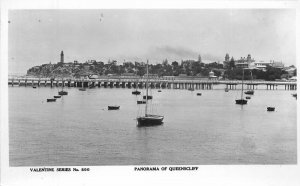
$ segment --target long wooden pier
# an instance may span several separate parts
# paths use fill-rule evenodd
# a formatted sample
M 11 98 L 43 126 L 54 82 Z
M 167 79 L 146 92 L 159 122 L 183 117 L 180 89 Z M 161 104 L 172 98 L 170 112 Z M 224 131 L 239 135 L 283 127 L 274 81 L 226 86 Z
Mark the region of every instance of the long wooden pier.
M 96 79 L 79 79 L 73 78 L 69 79 L 55 78 L 57 79 L 45 78 L 33 78 L 15 77 L 11 77 L 7 79 L 10 86 L 42 86 L 57 87 L 61 86 L 72 87 L 88 87 L 123 88 L 144 88 L 146 85 L 146 78 L 116 78 L 108 77 Z M 242 81 L 236 80 L 233 81 L 229 80 L 215 80 L 191 79 L 172 79 L 154 78 L 149 80 L 149 86 L 152 88 L 158 88 L 181 89 L 213 89 L 213 86 L 221 84 L 225 85 L 229 89 L 237 89 L 237 85 L 241 85 Z M 283 86 L 285 90 L 297 90 L 297 82 L 293 81 L 244 81 L 245 89 L 258 89 L 258 85 L 259 86 L 263 85 L 267 90 L 276 90 L 279 86 Z

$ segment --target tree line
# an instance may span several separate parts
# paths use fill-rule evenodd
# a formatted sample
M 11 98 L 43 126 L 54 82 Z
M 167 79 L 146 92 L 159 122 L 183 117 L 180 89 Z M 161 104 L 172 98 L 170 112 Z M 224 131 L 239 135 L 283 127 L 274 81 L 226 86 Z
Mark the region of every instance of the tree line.
M 112 74 L 115 75 L 121 75 L 126 73 L 130 73 L 138 76 L 142 76 L 146 74 L 146 62 L 125 62 L 122 64 L 118 65 L 116 61 L 111 61 L 107 63 L 94 61 L 89 63 L 70 63 L 44 64 L 40 66 L 30 68 L 27 72 L 28 75 L 43 77 L 79 77 L 85 75 L 100 75 L 100 76 Z M 223 64 L 215 62 L 209 63 L 203 63 L 198 61 L 190 60 L 181 61 L 181 63 L 174 61 L 169 63 L 167 59 L 162 62 L 163 63 L 151 64 L 148 65 L 149 73 L 154 74 L 160 77 L 163 76 L 178 76 L 182 74 L 189 76 L 194 76 L 207 77 L 212 70 L 215 76 L 221 77 L 225 79 L 242 79 L 243 74 L 243 70 L 235 67 L 233 62 L 224 70 Z M 248 70 L 244 70 L 244 79 L 257 79 L 270 80 L 281 79 L 282 75 L 287 74 L 287 72 L 282 69 L 271 67 L 273 66 L 267 66 L 266 70 L 264 71 L 256 69 Z M 296 72 L 293 73 L 296 75 Z

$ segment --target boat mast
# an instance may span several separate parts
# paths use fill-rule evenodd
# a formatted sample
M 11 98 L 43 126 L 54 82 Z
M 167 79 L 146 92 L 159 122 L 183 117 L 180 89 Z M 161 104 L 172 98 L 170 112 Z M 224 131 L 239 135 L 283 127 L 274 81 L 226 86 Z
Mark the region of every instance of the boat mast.
M 148 83 L 149 79 L 148 70 L 148 59 L 147 62 L 147 74 L 146 87 L 146 101 L 145 112 L 145 116 L 147 116 L 147 112 L 148 100 Z
M 252 70 L 250 70 L 251 76 L 251 83 L 253 83 L 253 77 Z M 254 85 L 253 88 L 254 90 Z
M 241 101 L 243 98 L 243 87 L 244 73 L 244 69 L 243 67 L 243 71 L 242 82 L 242 86 L 241 97 Z
M 64 89 L 64 81 L 62 76 L 62 92 Z
M 139 80 L 137 75 L 137 71 L 135 75 L 136 79 L 136 92 L 138 88 L 138 84 Z

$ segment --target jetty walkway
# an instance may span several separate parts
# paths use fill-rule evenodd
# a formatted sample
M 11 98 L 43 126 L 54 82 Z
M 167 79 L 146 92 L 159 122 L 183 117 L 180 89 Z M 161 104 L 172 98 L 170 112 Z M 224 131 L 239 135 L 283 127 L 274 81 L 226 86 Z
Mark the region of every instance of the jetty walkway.
M 42 86 L 57 87 L 61 86 L 72 87 L 97 87 L 114 88 L 112 87 L 121 88 L 144 88 L 146 85 L 146 78 L 135 78 L 113 77 L 101 77 L 97 79 L 93 79 L 59 78 L 40 78 L 18 77 L 8 77 L 8 84 L 11 86 Z M 243 83 L 239 80 L 213 80 L 197 78 L 178 79 L 150 78 L 149 81 L 149 86 L 152 88 L 158 88 L 181 89 L 213 89 L 213 86 L 216 85 L 223 84 L 226 88 L 231 89 L 235 89 Z M 258 89 L 258 87 L 264 87 L 268 90 L 276 90 L 279 86 L 283 86 L 285 90 L 297 90 L 297 81 L 254 81 L 244 81 L 244 89 Z

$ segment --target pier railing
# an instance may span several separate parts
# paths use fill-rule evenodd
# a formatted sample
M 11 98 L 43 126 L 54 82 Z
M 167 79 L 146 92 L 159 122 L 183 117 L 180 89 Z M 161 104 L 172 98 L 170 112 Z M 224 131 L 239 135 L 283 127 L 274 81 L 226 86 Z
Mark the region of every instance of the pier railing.
M 141 85 L 139 86 L 143 86 L 146 82 L 146 78 L 142 77 L 141 78 L 131 77 L 118 77 L 120 76 L 112 77 L 100 77 L 96 79 L 78 78 L 46 78 L 24 77 L 8 77 L 8 85 L 26 85 L 28 84 L 40 86 L 40 84 L 44 84 L 46 86 L 47 84 L 58 86 L 62 85 L 63 86 L 67 85 L 68 86 L 82 86 L 86 87 L 91 85 L 100 87 L 101 85 L 113 87 L 114 86 L 128 87 Z M 241 85 L 243 81 L 239 80 L 220 80 L 214 79 L 192 78 L 186 78 L 188 79 L 180 78 L 178 79 L 150 78 L 149 83 L 156 87 L 177 88 L 190 88 L 199 87 L 203 89 L 212 89 L 213 85 L 221 84 L 226 85 L 226 88 L 232 89 L 236 89 L 237 85 Z M 259 85 L 266 85 L 267 89 L 277 89 L 277 86 L 285 86 L 285 89 L 292 90 L 296 90 L 297 86 L 297 81 L 274 81 L 252 80 L 245 80 L 243 85 L 249 86 L 246 88 L 255 89 Z

